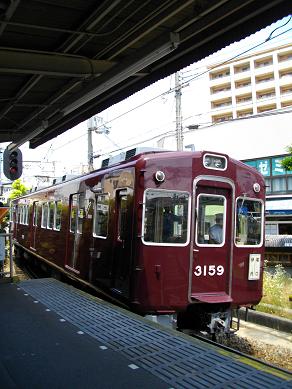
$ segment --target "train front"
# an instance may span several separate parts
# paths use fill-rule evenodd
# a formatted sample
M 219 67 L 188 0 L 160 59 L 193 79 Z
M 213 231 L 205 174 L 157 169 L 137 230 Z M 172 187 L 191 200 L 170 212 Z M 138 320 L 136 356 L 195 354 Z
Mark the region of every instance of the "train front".
M 218 331 L 230 332 L 232 310 L 241 306 L 252 306 L 260 301 L 262 294 L 262 280 L 264 253 L 264 209 L 265 187 L 264 179 L 256 170 L 230 158 L 226 155 L 209 152 L 197 152 L 195 153 L 164 153 L 145 161 L 142 226 L 142 244 L 140 248 L 140 264 L 144 271 L 139 280 L 140 287 L 137 296 L 145 310 L 156 318 L 171 317 L 179 328 L 190 328 L 214 334 Z

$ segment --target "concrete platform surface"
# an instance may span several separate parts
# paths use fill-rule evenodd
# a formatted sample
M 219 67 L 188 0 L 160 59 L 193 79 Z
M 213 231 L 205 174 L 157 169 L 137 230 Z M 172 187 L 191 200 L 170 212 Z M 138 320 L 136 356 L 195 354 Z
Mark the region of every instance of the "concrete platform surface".
M 0 319 L 0 389 L 52 389 L 56 388 L 81 389 L 91 389 L 103 388 L 107 389 L 122 388 L 159 388 L 163 389 L 170 388 L 169 385 L 147 371 L 134 365 L 129 359 L 107 347 L 102 343 L 83 332 L 67 321 L 21 290 L 17 290 L 16 284 L 0 284 L 1 304 Z
M 92 389 L 122 388 L 155 389 L 165 388 L 172 389 L 196 389 L 206 388 L 223 389 L 227 388 L 258 389 L 292 388 L 292 375 L 288 373 L 243 356 L 206 343 L 175 331 L 166 329 L 141 317 L 110 304 L 53 279 L 24 280 L 16 284 L 0 284 L 1 307 L 0 334 L 0 389 L 56 389 Z

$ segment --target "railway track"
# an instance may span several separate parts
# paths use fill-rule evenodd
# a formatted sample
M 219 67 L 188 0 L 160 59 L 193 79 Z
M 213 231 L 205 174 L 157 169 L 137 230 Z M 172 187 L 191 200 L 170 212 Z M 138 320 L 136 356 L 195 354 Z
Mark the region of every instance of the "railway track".
M 14 273 L 18 280 L 22 280 L 40 278 L 47 276 L 46 274 L 45 276 L 43 271 L 42 273 L 39 267 L 33 267 L 30 261 L 21 261 L 16 258 L 14 258 Z
M 256 340 L 250 337 L 248 338 L 236 334 L 229 337 L 223 336 L 219 336 L 216 341 L 213 341 L 197 334 L 192 334 L 192 336 L 210 344 L 213 344 L 227 351 L 231 351 L 237 354 L 241 357 L 245 357 L 250 359 L 255 362 L 260 362 L 264 364 L 268 367 L 277 367 L 279 371 L 291 373 L 292 371 L 292 350 L 284 347 L 274 346 L 265 342 Z

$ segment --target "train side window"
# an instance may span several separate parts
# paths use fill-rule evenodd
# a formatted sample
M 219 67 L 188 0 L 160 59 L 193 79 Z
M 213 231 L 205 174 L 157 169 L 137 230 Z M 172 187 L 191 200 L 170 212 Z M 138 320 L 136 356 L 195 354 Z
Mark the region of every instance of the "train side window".
M 42 210 L 41 223 L 41 227 L 43 228 L 47 228 L 48 216 L 48 204 L 47 202 L 42 204 Z
M 47 227 L 48 229 L 52 229 L 54 225 L 54 220 L 55 206 L 54 201 L 53 203 L 52 201 L 48 203 L 48 218 L 47 223 L 48 221 Z
M 75 232 L 76 230 L 77 223 L 76 222 L 78 211 L 78 196 L 79 195 L 75 194 L 71 196 L 71 200 L 70 215 L 70 232 Z
M 197 210 L 196 233 L 196 244 L 199 246 L 211 245 L 222 246 L 225 244 L 226 216 L 226 197 L 219 195 L 199 194 L 198 199 Z
M 19 224 L 23 224 L 23 205 L 19 205 L 19 210 L 18 208 L 19 212 Z
M 16 218 L 16 223 L 19 224 L 20 222 L 20 205 L 17 205 L 16 208 L 16 216 L 15 214 Z
M 189 213 L 190 207 L 189 205 L 190 197 L 189 193 L 176 191 L 149 189 L 145 191 L 144 198 L 143 227 L 142 239 L 145 244 L 174 245 L 187 245 L 189 238 L 189 223 L 190 217 Z
M 27 203 L 25 206 L 25 224 L 28 225 L 29 223 L 29 206 Z
M 83 223 L 85 215 L 85 195 L 84 193 L 80 193 L 78 196 L 78 209 L 77 228 L 77 233 L 82 234 L 83 228 Z
M 262 201 L 258 200 L 244 198 L 237 198 L 236 220 L 235 243 L 239 247 L 246 246 L 258 246 L 262 245 L 263 239 L 263 205 Z
M 85 214 L 85 197 L 84 193 L 78 193 L 80 194 L 75 194 L 71 195 L 71 199 L 70 218 L 70 232 L 82 234 L 84 216 Z
M 9 221 L 11 224 L 13 230 L 14 224 L 15 222 L 15 225 L 18 221 L 18 206 L 16 205 L 12 205 L 14 206 L 10 207 L 9 217 Z
M 59 199 L 58 201 L 55 201 L 54 206 L 54 224 L 53 229 L 57 231 L 60 231 L 61 227 L 61 223 L 62 209 L 62 203 Z
M 27 204 L 21 204 L 19 207 L 19 223 L 23 225 L 28 225 L 29 219 L 29 205 Z
M 38 215 L 39 207 L 38 202 L 34 202 L 33 205 L 33 226 L 37 226 L 38 224 Z
M 127 206 L 128 204 L 127 199 L 127 195 L 121 194 L 119 196 L 119 204 L 118 223 L 118 240 L 122 241 L 125 240 L 126 235 L 127 223 Z
M 22 203 L 20 206 L 20 224 L 22 224 L 23 226 L 24 222 L 24 207 Z
M 102 238 L 106 238 L 107 236 L 108 230 L 109 208 L 109 195 L 107 194 L 100 194 L 102 195 L 97 195 L 95 199 L 94 211 L 93 232 L 93 236 Z

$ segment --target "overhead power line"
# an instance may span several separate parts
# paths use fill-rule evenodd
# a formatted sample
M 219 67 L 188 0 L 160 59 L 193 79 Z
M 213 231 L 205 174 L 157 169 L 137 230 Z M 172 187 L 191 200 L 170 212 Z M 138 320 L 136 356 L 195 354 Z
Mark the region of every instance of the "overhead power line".
M 274 36 L 271 35 L 280 28 L 284 27 L 286 25 L 290 22 L 292 17 L 290 16 L 288 20 L 282 25 L 273 30 L 266 39 L 259 43 L 231 57 L 224 61 L 219 63 L 211 68 L 196 74 L 192 77 L 191 77 L 186 81 L 181 83 L 181 87 L 187 86 L 189 83 L 210 72 L 210 71 L 222 66 L 227 63 L 261 46 L 267 42 L 275 39 L 282 35 L 286 34 L 292 30 L 292 27 Z M 128 110 L 105 122 L 103 125 L 107 125 L 136 110 L 157 99 L 167 95 L 176 91 L 176 86 L 168 90 L 161 93 L 143 102 Z M 73 139 L 54 149 L 54 151 L 64 147 L 88 134 L 83 134 Z M 114 151 L 118 151 L 122 150 L 127 147 L 123 147 Z M 158 137 L 164 134 L 161 134 L 156 136 Z M 197 114 L 193 116 L 198 116 Z
M 248 49 L 219 63 L 210 69 L 208 69 L 200 73 L 189 79 L 188 80 L 188 81 L 181 84 L 182 87 L 201 76 L 208 73 L 212 70 L 212 71 L 217 68 L 233 60 L 266 43 L 268 38 L 256 45 L 251 47 Z M 147 104 L 167 94 L 175 92 L 176 87 L 173 87 L 168 90 L 161 93 L 128 110 L 121 114 L 106 122 L 106 124 L 111 123 L 116 120 L 128 114 L 137 109 L 142 107 Z M 287 33 L 292 30 L 292 28 L 288 28 L 290 29 L 284 31 L 273 37 L 269 38 L 269 41 L 273 40 L 282 35 Z

